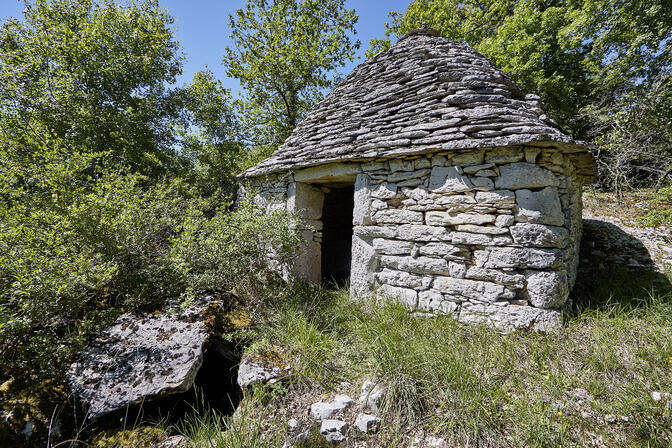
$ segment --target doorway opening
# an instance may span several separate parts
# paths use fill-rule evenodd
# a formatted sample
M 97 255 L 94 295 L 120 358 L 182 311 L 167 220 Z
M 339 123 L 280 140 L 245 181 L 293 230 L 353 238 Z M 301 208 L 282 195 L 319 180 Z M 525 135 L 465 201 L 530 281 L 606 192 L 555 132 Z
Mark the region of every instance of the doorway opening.
M 330 188 L 324 196 L 322 216 L 323 229 L 321 249 L 321 278 L 323 282 L 335 283 L 339 286 L 344 286 L 350 277 L 351 261 L 352 256 L 351 250 L 353 231 L 354 185 L 344 187 Z

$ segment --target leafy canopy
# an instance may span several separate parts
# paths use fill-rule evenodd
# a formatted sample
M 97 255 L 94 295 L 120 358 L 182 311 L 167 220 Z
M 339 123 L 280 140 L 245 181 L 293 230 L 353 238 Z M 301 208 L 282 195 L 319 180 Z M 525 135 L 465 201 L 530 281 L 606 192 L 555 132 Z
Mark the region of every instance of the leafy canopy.
M 354 26 L 358 19 L 355 10 L 346 10 L 344 0 L 248 0 L 245 7 L 229 17 L 235 48 L 227 47 L 223 60 L 228 69 L 228 75 L 237 78 L 247 93 L 243 111 L 248 127 L 249 136 L 255 144 L 275 146 L 285 140 L 295 126 L 323 95 L 323 90 L 333 85 L 332 72 L 347 61 L 352 61 L 360 42 L 351 40 L 350 33 L 355 33 Z

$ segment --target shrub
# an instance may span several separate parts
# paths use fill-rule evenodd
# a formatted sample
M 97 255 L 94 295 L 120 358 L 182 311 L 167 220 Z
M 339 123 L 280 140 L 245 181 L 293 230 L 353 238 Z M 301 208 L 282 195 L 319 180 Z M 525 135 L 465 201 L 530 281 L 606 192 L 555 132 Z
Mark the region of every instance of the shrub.
M 105 175 L 75 201 L 62 205 L 56 199 L 51 203 L 22 201 L 0 213 L 0 357 L 3 365 L 2 374 L 28 380 L 27 372 L 31 372 L 32 378 L 60 376 L 85 337 L 110 322 L 122 312 L 157 309 L 171 299 L 191 297 L 201 293 L 223 293 L 234 289 L 246 298 L 262 296 L 260 290 L 274 277 L 273 269 L 289 263 L 300 240 L 291 216 L 284 211 L 266 212 L 247 203 L 230 212 L 224 205 L 210 217 L 202 209 L 207 200 L 185 194 L 180 183 L 167 181 L 147 188 L 141 175 Z M 267 257 L 271 247 L 275 249 L 273 265 Z

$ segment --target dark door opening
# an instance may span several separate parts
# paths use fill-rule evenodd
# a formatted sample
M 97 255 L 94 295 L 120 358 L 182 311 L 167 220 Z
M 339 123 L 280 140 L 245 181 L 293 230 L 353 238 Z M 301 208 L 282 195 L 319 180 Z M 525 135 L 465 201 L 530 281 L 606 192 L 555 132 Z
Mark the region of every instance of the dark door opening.
M 321 262 L 322 270 L 321 277 L 323 282 L 334 282 L 340 286 L 344 286 L 350 276 L 351 260 L 351 249 L 353 229 L 354 186 L 332 188 L 325 194 L 322 217 L 323 229 Z

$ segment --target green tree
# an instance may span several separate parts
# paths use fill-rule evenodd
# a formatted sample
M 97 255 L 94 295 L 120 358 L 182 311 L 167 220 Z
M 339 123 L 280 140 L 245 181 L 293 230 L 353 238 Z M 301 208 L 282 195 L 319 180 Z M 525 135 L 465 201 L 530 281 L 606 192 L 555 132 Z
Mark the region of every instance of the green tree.
M 171 123 L 179 116 L 173 96 L 175 91 L 165 86 L 173 83 L 181 71 L 182 57 L 170 26 L 174 20 L 153 0 L 145 0 L 125 6 L 118 5 L 112 0 L 27 0 L 24 20 L 12 19 L 3 24 L 0 33 L 0 120 L 1 159 L 20 166 L 34 166 L 47 153 L 65 151 L 69 158 L 77 154 L 97 156 L 88 160 L 85 175 L 94 175 L 90 167 L 98 166 L 108 170 L 123 164 L 133 171 L 156 177 L 180 165 L 174 148 L 175 136 Z
M 354 10 L 346 10 L 343 0 L 248 0 L 246 6 L 229 17 L 235 48 L 227 47 L 223 62 L 228 69 L 228 75 L 237 78 L 247 93 L 244 105 L 244 119 L 248 126 L 248 136 L 257 145 L 273 148 L 286 139 L 294 127 L 322 96 L 325 89 L 333 85 L 333 71 L 346 62 L 353 60 L 360 43 L 351 39 L 349 33 L 355 33 L 354 26 L 358 19 Z

